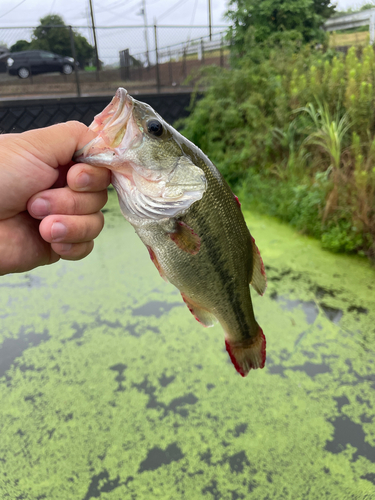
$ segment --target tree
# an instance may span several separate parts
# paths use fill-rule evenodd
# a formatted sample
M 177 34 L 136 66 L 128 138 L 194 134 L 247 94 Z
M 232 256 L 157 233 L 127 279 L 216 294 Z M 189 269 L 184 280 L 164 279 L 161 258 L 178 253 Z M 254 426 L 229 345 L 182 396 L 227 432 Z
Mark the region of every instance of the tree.
M 360 11 L 362 11 L 374 8 L 375 6 L 374 2 L 370 3 L 366 3 L 360 7 Z
M 48 15 L 41 19 L 40 20 L 40 25 L 33 30 L 32 41 L 33 49 L 46 50 L 65 56 L 71 56 L 71 48 L 69 28 L 67 28 L 62 18 L 58 15 Z
M 247 32 L 252 29 L 252 38 L 255 43 L 260 43 L 265 41 L 273 35 L 278 33 L 293 32 L 301 34 L 304 42 L 316 41 L 321 41 L 324 37 L 324 33 L 321 27 L 325 20 L 331 16 L 335 10 L 335 6 L 331 4 L 331 0 L 230 0 L 226 17 L 233 23 L 230 29 L 230 34 L 237 50 L 242 53 Z
M 17 41 L 11 48 L 12 52 L 27 50 L 46 50 L 64 56 L 72 56 L 70 33 L 70 29 L 64 22 L 63 18 L 58 15 L 48 15 L 40 19 L 40 25 L 33 30 L 32 41 L 28 42 L 24 40 Z M 77 58 L 82 68 L 88 64 L 94 57 L 95 52 L 93 47 L 89 44 L 85 37 L 73 30 L 73 36 Z
M 31 42 L 29 42 L 25 40 L 19 40 L 9 48 L 11 52 L 16 52 L 30 50 L 30 48 Z

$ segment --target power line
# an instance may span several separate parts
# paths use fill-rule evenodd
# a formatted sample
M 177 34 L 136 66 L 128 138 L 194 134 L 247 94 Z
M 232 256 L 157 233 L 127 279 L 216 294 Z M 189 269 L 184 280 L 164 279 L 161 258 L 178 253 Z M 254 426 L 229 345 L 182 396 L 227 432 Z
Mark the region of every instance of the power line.
M 198 0 L 195 0 L 195 2 L 194 6 L 191 20 L 190 25 L 191 25 L 188 36 L 188 43 L 190 40 L 191 34 L 194 21 L 197 8 Z
M 115 17 L 112 17 L 106 21 L 107 23 L 112 21 L 113 20 L 117 19 L 118 21 L 119 15 L 122 15 L 121 11 L 117 13 Z M 141 1 L 138 0 L 135 4 L 133 2 L 133 5 L 131 7 L 132 10 L 137 7 L 142 5 Z M 130 8 L 129 7 L 129 5 L 125 5 L 126 9 Z M 109 10 L 108 8 L 107 10 Z
M 181 0 L 178 2 L 169 9 L 166 11 L 160 16 L 159 15 L 158 21 L 165 17 L 181 5 L 187 1 L 188 0 Z
M 116 8 L 122 6 L 128 7 L 127 6 L 127 4 L 124 4 L 124 0 L 118 0 L 120 1 L 116 1 L 113 3 L 108 5 L 109 8 Z M 106 5 L 105 7 L 107 7 Z
M 51 15 L 53 8 L 55 4 L 56 0 L 53 0 L 52 5 L 50 11 L 49 15 L 50 14 Z
M 123 0 L 119 1 L 121 2 L 114 2 L 111 4 L 106 5 L 102 6 L 96 7 L 96 11 L 98 12 L 113 11 L 113 9 L 117 9 L 119 7 L 126 7 L 127 9 L 128 5 L 126 4 L 125 6 Z
M 0 18 L 4 17 L 5 16 L 14 10 L 26 1 L 27 0 L 22 0 L 21 2 L 11 9 L 4 14 L 0 16 Z

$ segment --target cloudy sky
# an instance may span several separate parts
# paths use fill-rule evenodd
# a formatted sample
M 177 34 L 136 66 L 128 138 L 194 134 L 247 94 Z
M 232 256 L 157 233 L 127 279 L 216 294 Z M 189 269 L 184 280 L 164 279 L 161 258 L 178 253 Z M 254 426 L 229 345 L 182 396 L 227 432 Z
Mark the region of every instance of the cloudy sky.
M 106 65 L 118 64 L 119 51 L 127 48 L 133 56 L 141 60 L 145 60 L 146 48 L 146 34 L 143 28 L 143 17 L 141 13 L 142 1 L 146 2 L 147 25 L 153 25 L 155 18 L 157 25 L 182 26 L 178 28 L 159 28 L 158 33 L 158 46 L 164 48 L 166 55 L 170 50 L 175 51 L 176 43 L 182 52 L 186 42 L 208 36 L 208 0 L 92 0 L 96 22 L 99 56 Z M 78 27 L 78 31 L 93 45 L 93 34 L 90 28 L 89 0 L 0 0 L 0 44 L 10 47 L 18 40 L 22 39 L 30 41 L 33 33 L 32 27 L 38 26 L 40 18 L 50 14 L 58 14 L 62 16 L 66 24 Z M 218 26 L 228 24 L 223 16 L 227 8 L 228 0 L 211 0 L 212 12 L 212 25 L 218 27 L 212 31 L 218 33 L 216 40 L 219 44 L 220 34 L 225 29 Z M 361 5 L 371 0 L 338 0 L 339 8 L 344 9 L 348 7 Z M 147 31 L 147 37 L 150 54 L 154 51 L 154 31 L 150 27 Z M 127 26 L 127 28 L 115 28 L 115 26 Z
M 0 11 L 0 26 L 32 26 L 37 24 L 40 18 L 52 13 L 61 14 L 67 24 L 76 25 L 87 25 L 89 19 L 88 6 L 89 0 L 12 0 L 7 2 L 3 1 Z M 146 11 L 148 24 L 153 24 L 155 17 L 158 24 L 201 25 L 207 24 L 208 14 L 208 0 L 146 0 Z M 140 13 L 142 5 L 142 0 L 92 0 L 95 16 L 95 21 L 98 26 L 129 25 L 143 24 L 143 17 Z M 226 9 L 227 0 L 211 0 L 212 6 L 212 24 L 223 24 L 224 20 L 222 16 Z
M 13 0 L 3 1 L 0 11 L 0 27 L 31 26 L 37 25 L 40 18 L 52 13 L 61 14 L 67 24 L 76 25 L 87 25 L 89 21 L 88 6 L 88 0 Z M 148 24 L 153 24 L 155 17 L 158 24 L 176 25 L 207 25 L 208 11 L 208 0 L 146 0 L 146 10 Z M 96 22 L 97 26 L 132 25 L 143 24 L 143 18 L 140 14 L 142 0 L 93 0 Z M 212 8 L 212 24 L 225 24 L 223 17 L 227 4 L 227 0 L 211 0 Z M 344 8 L 365 3 L 365 1 L 349 0 L 338 0 L 339 7 Z

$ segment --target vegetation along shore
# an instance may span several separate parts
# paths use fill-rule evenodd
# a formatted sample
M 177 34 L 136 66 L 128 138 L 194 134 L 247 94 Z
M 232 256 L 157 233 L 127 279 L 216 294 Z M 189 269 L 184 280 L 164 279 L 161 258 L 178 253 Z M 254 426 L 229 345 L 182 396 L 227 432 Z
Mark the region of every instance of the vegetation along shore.
M 193 101 L 191 115 L 181 123 L 183 133 L 206 152 L 219 168 L 246 207 L 281 218 L 302 232 L 320 239 L 323 248 L 336 252 L 357 253 L 375 260 L 375 116 L 374 112 L 375 62 L 374 49 L 371 45 L 352 47 L 345 53 L 329 48 L 328 35 L 319 28 L 306 34 L 297 20 L 287 29 L 271 26 L 259 16 L 252 15 L 250 24 L 249 13 L 256 3 L 251 0 L 238 1 L 229 4 L 237 8 L 227 13 L 233 22 L 228 35 L 232 40 L 232 69 L 208 68 L 200 75 L 198 89 L 203 83 L 206 89 L 202 98 Z M 311 7 L 316 14 L 315 1 L 310 1 Z M 239 8 L 242 3 L 247 5 L 246 12 Z M 280 0 L 273 0 L 272 4 L 279 4 Z

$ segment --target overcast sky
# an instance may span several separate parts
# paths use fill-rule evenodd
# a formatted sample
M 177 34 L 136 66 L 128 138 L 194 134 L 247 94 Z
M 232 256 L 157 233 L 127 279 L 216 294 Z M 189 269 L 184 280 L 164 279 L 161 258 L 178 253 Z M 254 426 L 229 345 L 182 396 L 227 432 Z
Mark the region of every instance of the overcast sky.
M 120 50 L 129 49 L 131 55 L 143 61 L 145 60 L 146 48 L 145 31 L 142 27 L 144 18 L 141 14 L 142 0 L 92 0 L 96 26 L 100 28 L 96 31 L 99 56 L 106 65 L 118 65 Z M 31 40 L 33 31 L 31 27 L 37 26 L 40 19 L 50 14 L 58 14 L 62 16 L 66 24 L 81 27 L 78 31 L 92 44 L 94 44 L 89 11 L 89 0 L 0 0 L 0 44 L 10 48 L 18 39 Z M 179 28 L 159 28 L 158 33 L 158 46 L 169 53 L 171 49 L 176 57 L 176 43 L 182 52 L 187 40 L 197 40 L 208 36 L 208 0 L 144 0 L 146 4 L 147 24 L 153 25 L 155 17 L 158 26 L 167 25 L 186 26 Z M 227 8 L 228 0 L 211 0 L 213 26 L 217 26 L 213 33 L 224 32 L 218 26 L 228 24 L 223 16 Z M 340 9 L 363 4 L 367 0 L 337 0 Z M 155 47 L 153 28 L 148 28 L 147 37 L 151 58 Z M 115 26 L 134 26 L 127 29 L 113 28 Z M 220 35 L 213 39 L 220 43 Z
M 36 26 L 40 18 L 52 13 L 61 15 L 67 24 L 76 25 L 87 25 L 89 21 L 88 10 L 88 0 L 2 0 L 0 12 L 0 27 L 29 26 Z M 206 25 L 208 21 L 208 0 L 146 0 L 146 11 L 148 24 L 153 24 L 155 16 L 158 24 L 176 25 Z M 95 14 L 95 21 L 98 26 L 131 25 L 143 24 L 143 17 L 139 14 L 143 0 L 92 0 Z M 217 25 L 225 23 L 223 15 L 227 7 L 228 0 L 211 0 L 212 8 L 212 23 Z M 338 7 L 343 8 L 364 4 L 367 0 L 338 0 Z
M 67 24 L 76 25 L 87 25 L 89 20 L 88 11 L 89 0 L 22 0 L 13 0 L 6 2 L 2 0 L 0 12 L 0 26 L 32 26 L 37 25 L 40 18 L 52 13 L 61 15 Z M 206 25 L 208 21 L 208 0 L 146 0 L 146 12 L 148 24 L 153 24 L 155 16 L 158 24 L 177 25 Z M 142 5 L 142 0 L 92 0 L 96 24 L 102 26 L 125 25 L 136 25 L 143 24 L 143 16 L 139 15 Z M 211 0 L 212 7 L 212 24 L 224 24 L 223 14 L 226 9 L 227 0 Z M 15 9 L 8 13 L 12 8 Z

